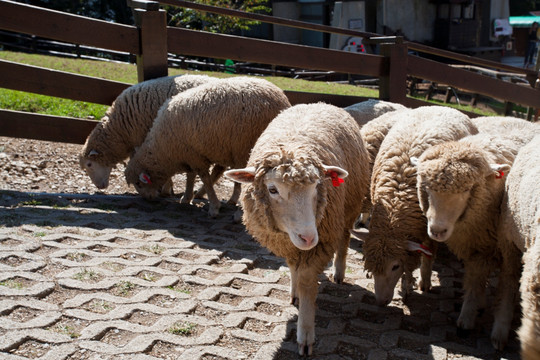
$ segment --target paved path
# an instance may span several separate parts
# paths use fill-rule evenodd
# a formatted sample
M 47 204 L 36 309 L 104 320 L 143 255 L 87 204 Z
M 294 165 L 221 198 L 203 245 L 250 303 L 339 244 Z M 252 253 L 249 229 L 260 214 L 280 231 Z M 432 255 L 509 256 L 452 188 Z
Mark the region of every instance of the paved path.
M 0 359 L 38 359 L 296 359 L 295 328 L 297 309 L 288 303 L 289 273 L 283 261 L 259 246 L 245 231 L 244 227 L 231 221 L 235 208 L 227 206 L 217 220 L 209 219 L 201 206 L 189 206 L 167 201 L 149 203 L 137 197 L 32 194 L 0 191 Z M 352 240 L 345 285 L 336 285 L 329 281 L 330 269 L 322 276 L 317 303 L 315 359 L 518 359 L 518 342 L 514 337 L 504 353 L 496 353 L 488 342 L 492 319 L 488 310 L 481 316 L 476 329 L 466 339 L 456 336 L 455 320 L 458 314 L 461 292 L 462 267 L 451 255 L 443 255 L 437 262 L 433 276 L 434 290 L 428 294 L 414 293 L 404 304 L 398 294 L 388 308 L 378 308 L 374 303 L 373 284 L 363 271 L 361 250 L 362 240 Z

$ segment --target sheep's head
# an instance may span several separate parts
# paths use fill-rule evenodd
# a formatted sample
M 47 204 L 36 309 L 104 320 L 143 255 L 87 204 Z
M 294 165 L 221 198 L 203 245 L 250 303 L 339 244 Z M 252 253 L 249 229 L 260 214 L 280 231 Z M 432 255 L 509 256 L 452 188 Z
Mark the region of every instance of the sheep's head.
M 128 184 L 132 184 L 140 195 L 149 200 L 153 200 L 159 197 L 161 190 L 169 178 L 156 171 L 152 172 L 142 169 L 134 164 L 133 160 L 128 163 L 125 173 L 126 180 Z
M 314 164 L 308 157 L 290 157 L 286 160 L 279 155 L 266 157 L 259 166 L 230 170 L 224 173 L 234 181 L 251 184 L 251 190 L 257 206 L 264 207 L 268 227 L 287 234 L 294 246 L 301 250 L 310 250 L 318 244 L 318 234 L 317 227 L 320 222 L 326 206 L 326 181 L 333 181 L 338 187 L 341 180 L 349 174 L 339 167 Z
M 483 151 L 466 142 L 449 142 L 437 145 L 427 150 L 417 159 L 411 159 L 411 162 L 417 166 L 417 183 L 420 206 L 427 219 L 427 231 L 430 238 L 440 242 L 445 242 L 450 238 L 457 224 L 466 212 L 479 187 L 486 186 L 486 181 L 499 181 L 510 168 L 508 164 L 489 164 Z
M 100 189 L 104 189 L 108 187 L 109 182 L 109 178 L 112 168 L 113 167 L 103 162 L 102 155 L 98 151 L 93 149 L 89 149 L 79 156 L 79 163 L 81 167 L 88 175 L 91 179 L 95 186 Z

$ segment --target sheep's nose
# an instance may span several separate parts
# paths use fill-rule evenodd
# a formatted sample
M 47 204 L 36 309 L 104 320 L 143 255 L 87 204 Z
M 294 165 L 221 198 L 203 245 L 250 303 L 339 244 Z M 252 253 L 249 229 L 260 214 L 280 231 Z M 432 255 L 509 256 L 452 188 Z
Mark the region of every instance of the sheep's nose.
M 305 235 L 301 234 L 297 235 L 304 241 L 307 246 L 311 246 L 315 238 L 315 235 L 313 234 Z
M 437 238 L 441 238 L 447 233 L 447 229 L 443 229 L 433 226 L 431 228 L 430 226 L 430 231 L 433 236 Z

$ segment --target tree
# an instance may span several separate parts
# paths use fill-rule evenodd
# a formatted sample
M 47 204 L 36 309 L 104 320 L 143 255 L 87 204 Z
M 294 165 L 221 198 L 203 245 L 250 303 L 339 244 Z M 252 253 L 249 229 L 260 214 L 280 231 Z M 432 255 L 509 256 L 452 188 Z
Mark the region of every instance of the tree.
M 249 30 L 251 26 L 260 24 L 258 21 L 243 19 L 185 8 L 169 7 L 165 7 L 169 17 L 169 24 L 174 26 L 217 33 L 228 34 L 241 30 Z M 244 11 L 250 13 L 254 13 L 271 12 L 271 8 L 266 6 L 268 0 L 194 0 L 195 3 L 203 4 Z

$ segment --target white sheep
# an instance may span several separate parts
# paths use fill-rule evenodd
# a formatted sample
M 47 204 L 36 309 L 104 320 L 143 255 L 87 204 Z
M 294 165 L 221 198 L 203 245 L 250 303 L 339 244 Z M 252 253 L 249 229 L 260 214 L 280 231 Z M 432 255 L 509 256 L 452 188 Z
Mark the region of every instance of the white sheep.
M 109 183 L 109 178 L 112 168 L 121 161 L 129 157 L 144 140 L 162 104 L 170 97 L 188 89 L 207 83 L 216 79 L 205 75 L 182 75 L 165 77 L 149 80 L 133 85 L 124 90 L 115 100 L 105 115 L 89 135 L 79 155 L 80 166 L 90 177 L 95 186 L 100 189 L 105 189 Z M 163 190 L 164 195 L 170 194 L 172 190 L 172 182 L 168 181 Z M 188 186 L 190 181 L 194 182 L 194 175 L 188 175 Z M 219 178 L 220 173 L 216 172 L 215 177 Z
M 420 289 L 427 291 L 431 286 L 431 269 L 436 248 L 425 233 L 426 221 L 419 207 L 416 186 L 416 169 L 410 163 L 410 158 L 418 156 L 428 148 L 436 144 L 457 139 L 477 132 L 476 128 L 468 117 L 455 109 L 438 106 L 427 106 L 409 110 L 401 110 L 387 115 L 397 117 L 396 122 L 382 142 L 374 164 L 371 182 L 372 216 L 369 226 L 369 231 L 363 246 L 365 268 L 374 276 L 376 301 L 380 305 L 386 305 L 392 300 L 395 286 L 402 275 L 402 291 L 404 296 L 411 292 L 414 284 L 412 273 L 422 260 Z M 420 253 L 426 254 L 420 260 Z
M 127 182 L 134 185 L 138 192 L 146 198 L 152 199 L 158 196 L 159 190 L 171 176 L 182 171 L 192 171 L 201 178 L 210 202 L 209 215 L 214 218 L 219 212 L 220 202 L 213 188 L 213 180 L 207 169 L 212 165 L 224 167 L 238 167 L 245 166 L 251 149 L 258 137 L 270 122 L 281 110 L 290 107 L 289 100 L 281 89 L 266 80 L 246 77 L 233 77 L 213 81 L 185 91 L 173 97 L 162 106 L 145 140 L 129 162 L 125 172 Z
M 283 112 L 271 122 L 255 144 L 246 168 L 226 171 L 225 175 L 237 181 L 249 184 L 242 190 L 243 223 L 256 240 L 279 256 L 285 258 L 291 272 L 291 302 L 299 301 L 299 311 L 297 329 L 297 338 L 300 354 L 311 354 L 315 337 L 315 315 L 318 284 L 317 276 L 322 272 L 336 252 L 334 279 L 339 284 L 344 279 L 346 255 L 350 239 L 349 232 L 362 207 L 360 199 L 364 199 L 368 178 L 368 156 L 361 139 L 358 125 L 346 111 L 331 105 L 317 103 L 297 105 Z
M 420 206 L 427 219 L 427 233 L 431 239 L 446 243 L 451 251 L 464 262 L 465 274 L 463 287 L 465 292 L 462 309 L 457 322 L 459 330 L 468 330 L 474 327 L 477 310 L 485 306 L 485 290 L 489 274 L 496 269 L 501 268 L 498 292 L 491 340 L 495 349 L 502 349 L 506 344 L 519 282 L 520 256 L 518 249 L 501 243 L 499 237 L 500 208 L 504 190 L 504 176 L 510 168 L 519 149 L 536 134 L 540 134 L 540 126 L 515 118 L 501 120 L 500 129 L 484 132 L 455 141 L 437 145 L 425 151 L 417 160 L 417 183 Z M 503 253 L 505 258 L 502 262 Z
M 513 244 L 523 252 L 523 269 L 520 283 L 522 318 L 518 334 L 521 344 L 521 355 L 523 360 L 535 360 L 540 359 L 540 243 L 540 188 L 538 180 L 540 176 L 540 135 L 538 135 L 519 151 L 506 181 L 506 190 L 503 200 L 500 231 L 506 244 Z
M 408 109 L 401 104 L 375 99 L 369 99 L 369 100 L 354 104 L 344 108 L 355 120 L 361 128 L 361 136 L 369 156 L 369 173 L 371 174 L 373 168 L 373 164 L 379 148 L 382 141 L 394 123 L 397 118 L 384 115 L 395 111 Z M 356 224 L 360 225 L 367 226 L 369 217 L 369 213 L 371 209 L 371 201 L 368 187 L 367 194 L 367 198 L 363 201 L 364 207 L 361 216 Z
M 365 101 L 359 102 L 344 108 L 355 120 L 358 124 L 362 127 L 372 120 L 386 113 L 391 112 L 398 110 L 407 109 L 404 105 L 387 101 L 375 99 L 370 99 Z

